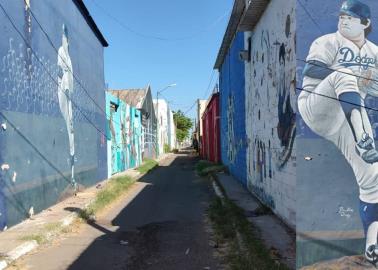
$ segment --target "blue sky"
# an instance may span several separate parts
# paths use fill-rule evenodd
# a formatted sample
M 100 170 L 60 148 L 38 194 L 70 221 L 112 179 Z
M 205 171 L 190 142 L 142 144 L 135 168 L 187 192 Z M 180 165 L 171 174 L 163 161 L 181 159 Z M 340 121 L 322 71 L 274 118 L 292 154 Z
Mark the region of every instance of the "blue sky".
M 206 93 L 217 54 L 226 28 L 234 0 L 192 0 L 188 1 L 180 0 L 141 1 L 131 0 L 83 0 L 99 28 L 109 43 L 109 47 L 105 49 L 105 79 L 111 89 L 132 88 L 142 88 L 150 83 L 155 99 L 157 91 L 172 83 L 177 83 L 176 87 L 169 88 L 162 93 L 171 104 L 172 109 L 177 110 L 187 111 L 195 99 L 207 97 Z M 191 118 L 195 118 L 195 107 L 188 114 Z M 212 89 L 218 77 L 216 72 L 210 89 Z M 129 31 L 124 28 L 128 27 L 139 34 Z M 158 37 L 153 39 L 142 35 Z M 125 27 L 121 26 L 116 20 L 122 23 Z

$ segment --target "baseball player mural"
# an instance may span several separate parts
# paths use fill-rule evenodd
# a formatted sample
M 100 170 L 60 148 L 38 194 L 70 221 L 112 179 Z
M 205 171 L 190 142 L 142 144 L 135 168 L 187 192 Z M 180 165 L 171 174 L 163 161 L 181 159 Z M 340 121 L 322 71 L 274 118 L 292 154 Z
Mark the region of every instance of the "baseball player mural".
M 76 182 L 74 176 L 75 151 L 74 144 L 74 136 L 73 117 L 72 104 L 71 100 L 73 95 L 73 72 L 71 59 L 69 53 L 69 49 L 68 32 L 67 27 L 63 24 L 62 45 L 58 51 L 58 62 L 57 64 L 59 68 L 58 77 L 58 97 L 60 109 L 65 121 L 68 134 L 69 144 L 70 157 L 71 173 L 71 182 L 76 191 Z
M 366 238 L 365 258 L 375 265 L 378 261 L 378 246 L 377 242 L 378 224 L 378 152 L 375 147 L 372 129 L 367 112 L 364 106 L 364 101 L 367 95 L 378 97 L 378 47 L 366 38 L 371 30 L 371 12 L 369 6 L 357 0 L 348 0 L 343 2 L 340 11 L 337 32 L 318 37 L 311 45 L 303 73 L 303 89 L 298 98 L 298 109 L 304 121 L 314 132 L 335 144 L 344 156 L 352 168 L 359 188 L 360 197 L 360 215 Z

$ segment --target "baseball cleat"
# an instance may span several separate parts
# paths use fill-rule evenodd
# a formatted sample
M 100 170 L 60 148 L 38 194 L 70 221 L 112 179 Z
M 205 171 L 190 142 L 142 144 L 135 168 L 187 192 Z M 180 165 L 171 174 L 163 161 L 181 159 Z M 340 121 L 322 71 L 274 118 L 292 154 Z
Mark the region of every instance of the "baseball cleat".
M 370 164 L 377 162 L 378 162 L 378 152 L 374 147 L 374 140 L 366 133 L 364 133 L 361 140 L 356 144 L 356 151 L 359 156 L 366 162 Z
M 368 262 L 374 264 L 372 265 L 377 266 L 378 258 L 378 248 L 377 250 L 376 245 L 372 245 L 368 247 L 365 252 L 365 258 Z
M 365 132 L 362 136 L 362 139 L 357 143 L 357 147 L 364 150 L 370 150 L 374 148 L 373 145 L 374 142 L 372 138 L 366 133 Z

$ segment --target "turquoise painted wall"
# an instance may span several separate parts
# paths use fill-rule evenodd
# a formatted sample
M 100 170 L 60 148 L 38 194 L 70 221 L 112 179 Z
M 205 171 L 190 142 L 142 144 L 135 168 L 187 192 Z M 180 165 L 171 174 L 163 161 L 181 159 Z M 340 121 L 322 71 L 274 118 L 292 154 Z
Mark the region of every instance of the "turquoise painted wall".
M 142 135 L 141 112 L 135 108 L 130 106 L 119 99 L 108 93 L 106 93 L 106 98 L 107 126 L 108 152 L 108 176 L 128 169 L 138 167 L 142 161 L 141 153 Z

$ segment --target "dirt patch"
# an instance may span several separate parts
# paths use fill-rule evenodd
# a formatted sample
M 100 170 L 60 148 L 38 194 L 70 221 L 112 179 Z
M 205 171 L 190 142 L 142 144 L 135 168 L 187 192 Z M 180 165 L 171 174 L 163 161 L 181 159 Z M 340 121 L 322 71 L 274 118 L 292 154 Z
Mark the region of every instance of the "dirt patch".
M 207 237 L 193 237 L 192 232 L 200 229 L 203 223 L 186 223 L 171 221 L 168 222 L 154 223 L 141 227 L 135 232 L 125 232 L 120 234 L 119 240 L 126 241 L 129 248 L 129 257 L 127 269 L 134 270 L 167 270 L 186 269 L 190 270 L 205 269 L 211 267 L 207 269 L 219 269 L 218 265 L 213 257 L 212 249 L 208 244 Z

